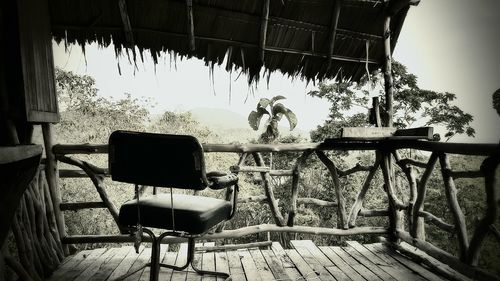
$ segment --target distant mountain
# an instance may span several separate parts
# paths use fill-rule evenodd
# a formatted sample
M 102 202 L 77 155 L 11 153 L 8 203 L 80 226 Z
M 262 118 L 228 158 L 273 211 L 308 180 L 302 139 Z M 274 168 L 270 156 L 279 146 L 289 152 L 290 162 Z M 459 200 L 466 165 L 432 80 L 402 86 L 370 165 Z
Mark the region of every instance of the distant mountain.
M 235 112 L 223 109 L 211 108 L 195 108 L 190 111 L 195 118 L 201 123 L 205 125 L 213 128 L 236 129 L 250 129 L 248 123 L 247 118 L 242 115 Z

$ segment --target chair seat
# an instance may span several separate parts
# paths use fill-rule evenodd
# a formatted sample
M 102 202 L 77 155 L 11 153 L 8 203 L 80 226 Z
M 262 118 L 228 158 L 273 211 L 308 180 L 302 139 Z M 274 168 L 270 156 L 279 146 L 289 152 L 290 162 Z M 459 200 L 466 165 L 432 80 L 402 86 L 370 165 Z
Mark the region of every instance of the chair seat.
M 208 197 L 179 194 L 173 194 L 175 230 L 187 232 L 191 234 L 201 234 L 207 231 L 214 226 L 223 221 L 228 219 L 230 215 L 232 206 L 229 201 Z M 142 226 L 173 230 L 171 208 L 172 210 L 170 194 L 160 194 L 149 197 L 141 198 L 139 203 L 140 217 L 140 223 Z M 137 200 L 133 199 L 123 204 L 120 209 L 119 218 L 120 225 L 129 227 L 136 226 L 138 222 L 137 218 L 138 214 Z

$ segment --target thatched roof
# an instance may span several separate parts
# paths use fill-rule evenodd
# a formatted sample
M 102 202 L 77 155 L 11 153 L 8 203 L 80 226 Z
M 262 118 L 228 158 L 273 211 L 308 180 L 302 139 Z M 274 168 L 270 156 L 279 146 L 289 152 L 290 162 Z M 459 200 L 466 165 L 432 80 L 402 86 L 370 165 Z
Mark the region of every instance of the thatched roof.
M 365 74 L 368 66 L 370 71 L 382 67 L 384 58 L 383 29 L 385 15 L 395 13 L 391 22 L 391 46 L 395 45 L 409 6 L 415 0 L 228 0 L 49 0 L 53 36 L 58 41 L 64 40 L 68 43 L 77 43 L 83 46 L 93 41 L 107 47 L 113 41 L 118 55 L 126 48 L 135 59 L 134 45 L 139 48 L 141 57 L 144 50 L 149 50 L 155 62 L 162 52 L 169 52 L 182 57 L 195 57 L 205 60 L 208 65 L 221 64 L 227 55 L 228 59 L 227 69 L 239 69 L 248 75 L 250 81 L 258 80 L 263 66 L 269 72 L 278 70 L 285 74 L 310 80 L 339 77 L 357 80 Z M 395 2 L 404 7 L 394 12 Z M 332 58 L 329 62 L 330 48 Z

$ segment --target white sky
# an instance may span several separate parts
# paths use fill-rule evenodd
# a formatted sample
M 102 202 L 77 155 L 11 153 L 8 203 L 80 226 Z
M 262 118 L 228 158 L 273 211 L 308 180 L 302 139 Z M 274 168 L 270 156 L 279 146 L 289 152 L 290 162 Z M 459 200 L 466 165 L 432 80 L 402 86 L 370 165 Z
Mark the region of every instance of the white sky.
M 491 94 L 500 87 L 500 18 L 497 14 L 500 10 L 500 0 L 422 0 L 419 6 L 411 8 L 402 31 L 393 57 L 407 66 L 410 71 L 418 76 L 420 88 L 455 93 L 458 97 L 457 105 L 465 111 L 474 115 L 475 120 L 473 125 L 477 133 L 475 139 L 464 137 L 455 137 L 451 141 L 480 142 L 498 142 L 500 138 L 500 118 L 492 108 Z M 180 61 L 171 64 L 167 54 L 155 68 L 150 58 L 146 55 L 144 64 L 138 62 L 138 69 L 136 73 L 125 57 L 120 59 L 121 75 L 119 73 L 113 48 L 101 49 L 94 45 L 86 47 L 86 63 L 79 47 L 75 46 L 66 54 L 63 46 L 54 45 L 54 57 L 56 66 L 79 73 L 93 76 L 101 95 L 119 98 L 125 93 L 130 93 L 136 97 L 152 97 L 158 105 L 151 111 L 158 113 L 168 110 L 184 111 L 200 107 L 220 108 L 237 112 L 246 117 L 260 98 L 282 95 L 288 97 L 283 103 L 297 114 L 299 121 L 298 128 L 307 131 L 322 123 L 328 114 L 328 104 L 324 101 L 308 97 L 305 93 L 315 87 L 299 80 L 293 81 L 277 73 L 272 75 L 268 88 L 265 80 L 260 83 L 255 91 L 251 91 L 243 74 L 236 82 L 237 73 L 233 72 L 231 76 L 223 69 L 215 69 L 213 84 L 208 69 L 203 62 L 195 59 Z M 229 102 L 230 90 L 231 85 L 231 102 Z

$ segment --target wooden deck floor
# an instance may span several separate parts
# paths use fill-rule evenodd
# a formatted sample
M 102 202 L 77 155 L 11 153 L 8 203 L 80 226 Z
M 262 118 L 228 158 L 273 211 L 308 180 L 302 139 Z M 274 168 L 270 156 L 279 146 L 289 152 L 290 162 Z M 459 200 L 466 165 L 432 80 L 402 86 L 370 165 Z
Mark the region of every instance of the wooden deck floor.
M 270 249 L 245 249 L 222 252 L 209 252 L 197 253 L 195 258 L 197 263 L 204 269 L 230 272 L 233 280 L 333 280 L 350 280 L 354 281 L 373 280 L 445 280 L 447 279 L 432 272 L 424 266 L 417 263 L 379 243 L 362 245 L 356 242 L 351 242 L 345 247 L 317 246 L 309 240 L 297 240 L 292 242 L 294 249 L 283 249 L 279 243 L 275 242 Z M 151 248 L 143 248 L 137 255 L 131 246 L 117 248 L 88 250 L 82 251 L 73 256 L 67 258 L 58 270 L 48 280 L 112 280 L 128 272 L 138 268 L 149 260 Z M 208 276 L 201 277 L 190 270 L 178 272 L 162 268 L 160 274 L 160 280 L 219 280 L 214 277 Z M 162 263 L 181 265 L 185 263 L 187 248 L 187 244 L 181 244 L 179 251 L 167 251 L 167 245 L 162 246 Z M 125 280 L 149 280 L 149 270 L 145 269 Z M 460 280 L 468 280 L 464 277 L 443 265 L 443 267 Z M 205 246 L 214 245 L 205 242 Z

